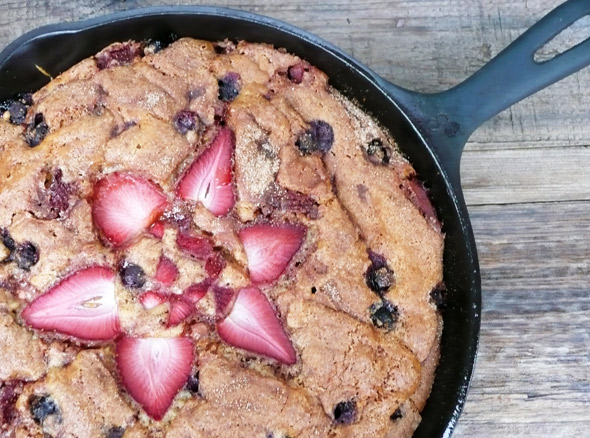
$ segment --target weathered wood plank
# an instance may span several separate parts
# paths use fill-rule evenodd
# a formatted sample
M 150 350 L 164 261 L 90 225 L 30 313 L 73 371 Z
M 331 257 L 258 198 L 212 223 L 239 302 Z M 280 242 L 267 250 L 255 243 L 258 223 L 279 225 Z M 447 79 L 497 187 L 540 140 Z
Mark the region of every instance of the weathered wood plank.
M 590 179 L 588 173 L 590 162 L 590 147 L 576 147 L 558 148 L 477 150 L 467 149 L 462 158 L 462 184 L 466 200 L 469 205 L 521 203 L 555 201 L 567 201 L 590 200 Z
M 481 265 L 483 298 L 483 312 L 480 348 L 475 375 L 464 412 L 455 435 L 459 437 L 482 436 L 490 437 L 547 436 L 585 436 L 590 423 L 590 302 L 588 279 L 590 273 L 590 202 L 575 202 L 470 207 Z

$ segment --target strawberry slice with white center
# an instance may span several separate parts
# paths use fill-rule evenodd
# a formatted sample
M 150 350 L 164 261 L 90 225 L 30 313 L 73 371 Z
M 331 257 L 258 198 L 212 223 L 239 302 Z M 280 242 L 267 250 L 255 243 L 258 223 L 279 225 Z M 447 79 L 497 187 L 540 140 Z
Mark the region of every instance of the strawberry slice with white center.
M 155 279 L 161 283 L 166 286 L 171 286 L 177 278 L 179 274 L 178 269 L 172 260 L 163 255 L 162 254 L 159 261 L 157 266 L 155 275 Z
M 264 294 L 258 288 L 250 287 L 239 290 L 234 306 L 226 318 L 217 324 L 217 329 L 221 338 L 230 345 L 275 359 L 284 364 L 294 364 L 296 360 L 296 353 L 271 305 Z
M 160 217 L 167 205 L 167 200 L 161 189 L 154 183 L 144 178 L 132 174 L 115 172 L 98 181 L 95 187 L 92 208 L 92 217 L 95 225 L 109 242 L 115 246 L 121 246 L 146 230 Z
M 235 204 L 235 196 L 232 181 L 232 164 L 235 145 L 235 138 L 233 132 L 227 128 L 222 128 L 206 151 L 199 156 L 188 169 L 177 186 L 177 194 L 182 198 L 201 202 L 210 212 L 217 216 L 222 216 L 228 213 Z
M 67 277 L 30 303 L 23 311 L 21 315 L 28 325 L 36 329 L 54 331 L 88 341 L 103 341 L 112 339 L 121 331 L 115 294 L 115 274 L 110 268 L 99 266 L 93 266 L 76 272 Z
M 140 302 L 146 310 L 152 309 L 164 303 L 168 300 L 168 296 L 164 295 L 164 294 L 152 291 L 148 291 L 139 296 L 139 300 Z
M 282 275 L 293 256 L 301 246 L 305 233 L 304 228 L 289 224 L 276 225 L 259 224 L 242 229 L 238 234 L 246 252 L 251 280 L 255 283 L 268 283 L 274 281 Z
M 194 355 L 193 343 L 187 338 L 140 338 L 124 337 L 116 343 L 116 359 L 120 376 L 125 387 L 133 398 L 141 405 L 149 416 L 157 421 L 161 420 L 172 403 L 175 396 L 185 384 L 192 370 Z

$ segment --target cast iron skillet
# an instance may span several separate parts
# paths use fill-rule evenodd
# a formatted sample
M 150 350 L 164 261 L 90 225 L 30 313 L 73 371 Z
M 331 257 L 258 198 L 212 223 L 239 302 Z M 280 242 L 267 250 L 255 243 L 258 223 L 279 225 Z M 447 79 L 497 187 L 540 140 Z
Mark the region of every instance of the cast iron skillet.
M 20 37 L 0 53 L 0 100 L 12 97 L 15 93 L 38 89 L 48 81 L 34 65 L 40 66 L 54 76 L 114 41 L 161 39 L 173 34 L 211 40 L 237 39 L 274 44 L 306 59 L 327 73 L 333 86 L 358 102 L 392 132 L 400 147 L 430 189 L 431 196 L 446 233 L 444 260 L 444 277 L 449 293 L 446 307 L 443 311 L 444 325 L 440 363 L 431 395 L 423 412 L 423 419 L 415 434 L 417 438 L 450 436 L 463 407 L 475 359 L 479 335 L 481 298 L 479 269 L 474 239 L 460 184 L 459 168 L 461 152 L 470 134 L 485 121 L 518 101 L 590 64 L 590 39 L 544 63 L 534 62 L 533 54 L 543 45 L 580 18 L 590 13 L 590 0 L 569 0 L 546 16 L 479 71 L 459 85 L 445 92 L 427 95 L 405 90 L 388 82 L 334 46 L 311 34 L 280 21 L 240 11 L 209 7 L 160 7 L 136 10 L 81 22 L 47 26 Z

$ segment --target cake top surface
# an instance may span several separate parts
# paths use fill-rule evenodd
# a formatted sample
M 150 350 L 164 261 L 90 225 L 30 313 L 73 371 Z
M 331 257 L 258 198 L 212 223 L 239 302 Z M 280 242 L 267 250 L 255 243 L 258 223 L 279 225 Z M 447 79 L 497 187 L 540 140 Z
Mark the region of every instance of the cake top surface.
M 0 408 L 5 436 L 139 437 L 230 436 L 292 437 L 411 436 L 433 380 L 442 322 L 436 308 L 441 294 L 443 235 L 427 193 L 389 134 L 362 110 L 329 86 L 327 76 L 304 60 L 264 44 L 225 41 L 216 43 L 184 38 L 163 49 L 159 43 L 117 42 L 65 72 L 40 90 L 0 104 L 0 345 L 7 354 L 0 359 Z

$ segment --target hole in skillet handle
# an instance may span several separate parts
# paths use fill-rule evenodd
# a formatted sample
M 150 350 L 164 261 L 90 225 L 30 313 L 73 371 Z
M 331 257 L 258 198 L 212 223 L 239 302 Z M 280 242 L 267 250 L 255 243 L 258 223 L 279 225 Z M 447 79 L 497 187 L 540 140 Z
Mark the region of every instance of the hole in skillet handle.
M 590 15 L 588 15 L 579 19 L 569 27 L 561 32 L 556 36 L 545 44 L 535 52 L 533 58 L 535 62 L 540 64 L 546 62 L 567 51 L 581 44 L 588 39 L 590 39 Z

